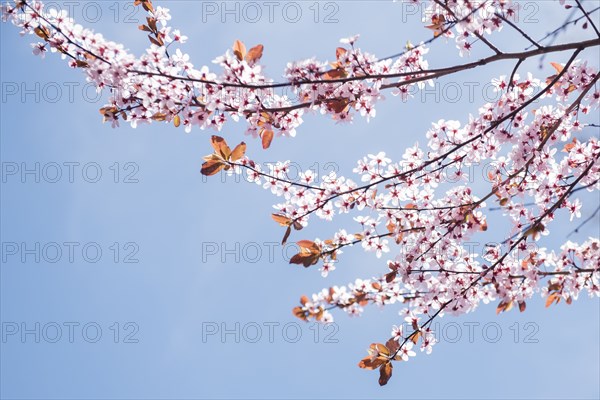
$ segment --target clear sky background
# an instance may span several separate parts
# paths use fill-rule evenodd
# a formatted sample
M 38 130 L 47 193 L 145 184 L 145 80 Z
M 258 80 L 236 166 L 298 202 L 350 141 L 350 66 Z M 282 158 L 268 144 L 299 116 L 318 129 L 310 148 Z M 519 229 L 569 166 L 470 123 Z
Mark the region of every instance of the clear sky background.
M 393 380 L 383 389 L 377 383 L 377 374 L 356 367 L 371 342 L 386 340 L 394 323 L 402 322 L 395 307 L 367 308 L 361 319 L 335 313 L 337 332 L 301 323 L 290 314 L 301 295 L 385 272 L 385 261 L 356 248 L 346 251 L 338 268 L 324 280 L 317 270 L 288 265 L 280 242 L 283 232 L 269 217 L 276 198 L 258 186 L 232 180 L 204 179 L 199 172 L 203 156 L 210 153 L 210 132 L 195 130 L 190 134 L 166 124 L 115 129 L 102 124 L 98 109 L 104 104 L 85 83 L 83 76 L 53 54 L 41 60 L 31 55 L 31 37 L 20 38 L 14 26 L 1 23 L 1 161 L 5 178 L 1 184 L 1 319 L 2 323 L 0 397 L 4 398 L 599 398 L 599 300 L 582 296 L 576 303 L 545 308 L 541 298 L 529 302 L 525 314 L 514 310 L 496 317 L 494 304 L 459 318 L 447 317 L 440 320 L 441 341 L 429 357 L 421 353 L 407 364 L 395 364 Z M 207 65 L 240 38 L 248 45 L 265 44 L 264 60 L 268 75 L 278 80 L 287 61 L 312 57 L 332 60 L 340 38 L 361 33 L 360 47 L 381 57 L 400 52 L 408 39 L 414 43 L 431 37 L 420 21 L 420 13 L 392 1 L 297 2 L 282 15 L 285 3 L 279 3 L 270 22 L 266 4 L 256 1 L 263 14 L 254 24 L 255 12 L 242 3 L 227 2 L 228 10 L 238 6 L 240 21 L 232 14 L 221 15 L 223 2 L 156 1 L 172 9 L 172 23 L 191 39 L 181 48 L 190 53 L 195 66 Z M 244 134 L 245 124 L 228 123 L 222 134 L 232 145 L 246 139 L 249 156 L 259 162 L 292 159 L 305 169 L 331 170 L 332 166 L 347 176 L 360 157 L 383 150 L 394 160 L 400 159 L 405 147 L 421 141 L 431 123 L 443 118 L 465 121 L 484 101 L 483 85 L 501 74 L 510 74 L 512 63 L 499 63 L 442 80 L 434 93 L 404 103 L 388 94 L 370 124 L 358 117 L 353 125 L 339 125 L 319 115 L 306 115 L 295 139 L 275 139 L 268 153 Z M 125 2 L 74 2 L 75 18 L 140 55 L 148 40 L 136 27 L 144 18 Z M 524 2 L 520 25 L 538 39 L 567 17 L 557 2 Z M 428 56 L 431 67 L 443 67 L 459 59 L 454 44 L 438 41 Z M 293 236 L 293 240 L 330 237 L 340 225 L 313 221 L 311 227 Z M 577 223 L 564 218 L 543 245 L 557 249 Z M 518 52 L 527 45 L 518 35 L 495 34 L 499 48 Z M 541 79 L 552 74 L 549 61 L 566 62 L 568 53 L 547 58 L 541 71 L 535 61 L 525 65 Z M 577 242 L 599 234 L 597 219 L 569 238 Z M 584 40 L 592 34 L 577 27 L 560 36 L 557 42 Z M 587 195 L 582 215 L 589 216 L 599 202 L 597 194 Z M 501 214 L 489 219 L 491 234 L 504 234 Z M 39 162 L 40 182 L 31 174 L 21 177 L 22 168 L 34 169 Z M 234 333 L 206 335 L 214 327 L 239 332 L 239 344 Z M 597 66 L 598 48 L 583 54 Z M 39 323 L 39 344 L 34 333 L 21 336 L 23 328 L 34 330 Z M 40 262 L 22 248 L 32 249 L 39 245 Z M 358 228 L 349 219 L 339 219 L 350 232 Z M 73 242 L 74 254 L 70 261 L 66 242 Z M 600 3 L 589 0 L 583 3 L 591 9 Z M 294 7 L 303 13 L 294 24 Z M 58 165 L 63 176 L 53 184 Z M 483 48 L 470 58 L 489 54 Z M 69 165 L 73 165 L 73 182 L 69 182 Z M 94 264 L 96 247 L 103 251 Z M 474 98 L 469 98 L 469 86 L 474 87 Z M 216 16 L 205 13 L 217 6 Z M 263 335 L 255 339 L 257 324 Z M 57 242 L 63 255 L 56 255 Z

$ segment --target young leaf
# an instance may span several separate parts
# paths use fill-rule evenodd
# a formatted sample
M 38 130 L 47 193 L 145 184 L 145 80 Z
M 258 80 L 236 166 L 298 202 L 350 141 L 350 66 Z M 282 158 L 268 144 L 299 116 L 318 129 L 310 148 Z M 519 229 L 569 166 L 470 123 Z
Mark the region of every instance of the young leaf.
M 271 130 L 267 130 L 263 129 L 261 132 L 262 145 L 263 149 L 266 149 L 270 147 L 273 138 L 274 132 Z
M 214 175 L 226 166 L 219 160 L 210 160 L 203 163 L 203 164 L 201 168 L 201 173 L 206 176 L 210 176 Z
M 309 253 L 298 253 L 291 258 L 289 263 L 292 264 L 297 264 L 302 265 L 306 268 L 317 263 L 319 259 L 319 254 Z
M 572 142 L 565 145 L 563 149 L 563 152 L 567 152 L 567 153 L 571 151 L 577 144 L 578 143 L 576 138 L 573 138 Z
M 551 66 L 558 72 L 556 73 L 561 73 L 564 68 L 564 66 L 560 64 L 555 62 L 550 62 Z
M 154 11 L 151 0 L 135 0 L 134 2 L 134 6 L 139 6 L 141 3 L 144 9 L 145 10 L 149 12 L 154 12 Z
M 246 143 L 242 142 L 238 145 L 237 145 L 231 153 L 231 162 L 235 162 L 242 158 L 245 154 L 246 148 Z
M 319 251 L 318 245 L 314 242 L 309 240 L 301 240 L 297 242 L 298 246 L 305 249 L 310 249 L 312 250 Z
M 421 336 L 421 332 L 420 331 L 416 331 L 411 337 L 411 342 L 412 340 L 413 344 L 417 344 Z M 414 324 L 413 325 L 414 327 Z
M 384 345 L 380 343 L 374 343 L 375 347 L 380 355 L 389 356 L 390 354 L 390 352 L 388 348 Z M 373 348 L 373 345 L 372 346 Z
M 397 275 L 397 271 L 393 271 L 386 274 L 386 282 L 389 283 L 393 282 Z
M 386 343 L 385 345 L 389 350 L 391 354 L 395 353 L 400 347 L 400 342 L 394 339 L 395 338 L 390 338 Z
M 556 302 L 557 305 L 559 302 L 561 297 L 560 296 L 558 293 L 552 293 L 547 297 L 545 305 L 546 308 L 551 307 L 549 306 L 553 304 L 552 303 Z
M 291 223 L 291 219 L 283 215 L 279 214 L 272 214 L 272 219 L 276 222 L 280 224 L 280 226 L 288 227 Z
M 511 310 L 513 306 L 513 302 L 512 300 L 507 302 L 501 301 L 496 310 L 496 314 L 498 314 L 502 312 L 506 312 Z
M 323 74 L 323 79 L 328 80 L 339 79 L 347 77 L 347 73 L 344 69 L 340 68 L 336 68 L 328 71 Z
M 368 356 L 364 358 L 358 363 L 359 368 L 361 368 L 369 370 L 373 370 L 377 368 L 383 364 L 386 360 L 383 358 L 378 357 L 373 359 L 371 356 Z
M 231 151 L 225 140 L 221 137 L 214 135 L 211 138 L 211 144 L 214 149 L 216 154 L 220 156 L 223 160 L 228 160 L 231 154 Z
M 291 226 L 288 226 L 285 233 L 281 243 L 283 245 L 285 245 L 291 233 Z
M 237 40 L 234 42 L 233 49 L 234 54 L 240 62 L 241 61 L 242 61 L 246 55 L 246 48 L 243 42 Z
M 349 107 L 349 100 L 347 99 L 336 100 L 334 99 L 335 100 L 330 100 L 326 102 L 328 109 L 333 111 L 336 113 L 340 113 L 346 111 Z
M 392 362 L 388 361 L 380 367 L 380 371 L 379 386 L 383 386 L 387 384 L 392 375 L 392 371 L 393 367 Z
M 148 26 L 152 32 L 156 33 L 158 30 L 155 18 L 147 17 Z
M 40 25 L 34 29 L 34 33 L 39 37 L 45 40 L 46 40 L 50 37 L 50 33 L 49 29 L 42 25 Z
M 166 120 L 166 114 L 162 113 L 156 113 L 150 118 L 156 121 L 161 121 L 161 122 Z
M 308 321 L 308 317 L 307 316 L 305 310 L 301 309 L 303 308 L 298 306 L 293 308 L 293 313 L 296 317 L 305 321 Z
M 160 37 L 154 38 L 152 36 L 148 35 L 148 37 L 151 43 L 157 45 L 155 46 L 161 47 L 165 44 L 164 43 Z
M 263 45 L 260 44 L 250 49 L 245 57 L 245 58 L 248 63 L 248 64 L 252 65 L 256 62 L 259 61 L 263 54 Z

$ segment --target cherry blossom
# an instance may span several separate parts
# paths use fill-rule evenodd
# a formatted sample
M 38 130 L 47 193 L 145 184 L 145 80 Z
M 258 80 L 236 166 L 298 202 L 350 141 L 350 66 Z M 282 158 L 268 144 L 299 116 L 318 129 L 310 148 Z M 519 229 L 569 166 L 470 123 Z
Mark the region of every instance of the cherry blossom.
M 517 23 L 517 4 L 507 0 L 427 0 L 424 27 L 434 37 L 414 45 L 409 42 L 401 53 L 382 59 L 360 48 L 358 34 L 341 40 L 341 46 L 331 50 L 332 60 L 305 59 L 287 62 L 281 83 L 266 77 L 261 60 L 265 46 L 259 44 L 249 48 L 240 40 L 213 61 L 213 66 L 197 66 L 178 46 L 189 38 L 170 26 L 170 9 L 153 5 L 150 0 L 135 0 L 148 14 L 141 28 L 151 42 L 142 56 L 131 55 L 125 47 L 75 23 L 66 13 L 44 8 L 40 1 L 19 0 L 2 6 L 2 20 L 18 26 L 21 35 L 35 35 L 40 41 L 32 44 L 33 53 L 43 58 L 47 51 L 60 54 L 71 68 L 80 69 L 99 91 L 110 91 L 109 102 L 100 109 L 103 120 L 115 127 L 126 121 L 133 129 L 145 123 L 166 122 L 190 132 L 193 127 L 221 131 L 231 121 L 245 121 L 247 134 L 268 149 L 275 138 L 297 136 L 306 117 L 326 116 L 340 124 L 351 123 L 357 114 L 368 121 L 377 116 L 377 104 L 382 101 L 409 101 L 415 92 L 449 75 L 503 61 L 514 61 L 513 71 L 489 78 L 498 98 L 480 105 L 476 112 L 449 120 L 439 119 L 395 161 L 383 151 L 361 157 L 348 176 L 333 172 L 320 176 L 311 170 L 301 171 L 296 178 L 290 178 L 290 160 L 261 164 L 247 155 L 244 141 L 232 149 L 221 135 L 210 137 L 214 152 L 204 158 L 201 173 L 239 175 L 277 197 L 271 218 L 284 229 L 282 244 L 316 221 L 337 222 L 340 214 L 352 214 L 349 225 L 336 229 L 324 239 L 297 240 L 299 251 L 289 262 L 308 268 L 316 265 L 322 276 L 332 278 L 342 267 L 346 248 L 354 247 L 373 254 L 379 269 L 375 276 L 358 278 L 344 286 L 335 285 L 302 298 L 293 312 L 299 319 L 332 323 L 336 310 L 358 318 L 369 306 L 394 308 L 400 315 L 387 340 L 371 344 L 360 368 L 379 369 L 381 386 L 391 378 L 393 361 L 408 361 L 420 351 L 430 355 L 437 340 L 431 325 L 434 319 L 474 312 L 480 305 L 495 304 L 497 313 L 518 309 L 523 313 L 532 297 L 543 296 L 548 307 L 563 301 L 569 305 L 581 295 L 600 297 L 600 240 L 594 237 L 577 242 L 566 241 L 557 251 L 545 247 L 545 236 L 562 234 L 559 221 L 564 214 L 571 221 L 582 218 L 585 194 L 600 190 L 600 143 L 597 136 L 584 134 L 599 126 L 593 119 L 600 107 L 598 63 L 586 50 L 600 46 L 600 34 L 589 13 L 577 2 L 581 15 L 574 21 L 587 20 L 593 39 L 555 45 L 533 40 Z M 492 55 L 431 69 L 428 56 L 436 39 L 453 40 L 453 53 L 468 58 L 476 46 Z M 552 76 L 520 71 L 523 61 L 562 52 L 570 55 L 566 64 L 551 62 Z M 516 53 L 505 53 L 490 41 L 504 30 L 516 31 L 532 49 Z M 491 212 L 503 214 L 507 227 L 493 227 L 502 242 L 488 242 L 489 218 Z M 487 161 L 485 188 L 471 186 L 471 171 Z M 467 245 L 472 239 L 484 245 L 478 252 Z

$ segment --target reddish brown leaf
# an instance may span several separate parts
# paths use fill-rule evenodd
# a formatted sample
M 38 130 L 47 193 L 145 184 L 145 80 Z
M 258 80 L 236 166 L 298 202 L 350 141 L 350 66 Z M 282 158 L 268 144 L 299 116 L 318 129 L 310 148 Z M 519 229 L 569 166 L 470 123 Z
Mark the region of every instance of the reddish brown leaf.
M 394 338 L 390 338 L 386 343 L 385 345 L 389 350 L 391 354 L 394 354 L 399 349 L 400 345 L 399 341 L 395 340 Z
M 151 31 L 156 33 L 158 30 L 156 22 L 157 22 L 155 18 L 149 17 L 147 17 L 148 27 L 149 27 Z
M 377 350 L 381 355 L 388 356 L 390 355 L 390 352 L 388 348 L 384 345 L 380 343 L 375 343 L 371 345 L 371 348 L 373 348 Z
M 214 175 L 226 166 L 219 160 L 209 160 L 202 164 L 201 173 L 206 176 L 210 176 Z
M 234 54 L 240 62 L 241 61 L 242 61 L 246 55 L 246 48 L 243 42 L 237 40 L 234 42 L 233 49 Z
M 291 219 L 283 215 L 279 214 L 272 214 L 272 219 L 276 222 L 280 224 L 280 226 L 289 226 L 291 223 Z
M 40 25 L 34 29 L 34 33 L 39 37 L 45 40 L 47 40 L 50 36 L 50 32 L 48 28 L 42 25 Z
M 99 109 L 100 114 L 106 117 L 110 116 L 116 113 L 118 110 L 117 108 L 113 106 L 108 106 L 110 107 L 103 107 Z
M 393 271 L 386 274 L 386 281 L 387 283 L 391 283 L 396 277 L 397 276 L 397 272 L 395 271 Z
M 443 32 L 444 28 L 445 19 L 444 15 L 440 14 L 436 14 L 432 16 L 431 20 L 432 24 L 425 27 L 428 29 L 430 29 L 434 31 L 434 37 L 438 36 Z
M 312 252 L 320 252 L 320 248 L 315 242 L 308 240 L 301 240 L 297 242 L 298 246 L 304 249 L 310 250 Z
M 513 306 L 513 302 L 512 300 L 507 302 L 501 301 L 496 310 L 496 314 L 498 314 L 502 312 L 506 312 L 511 310 Z
M 564 68 L 561 64 L 553 62 L 550 62 L 551 66 L 558 72 L 556 73 L 561 73 Z
M 214 135 L 211 138 L 211 144 L 214 149 L 216 154 L 220 156 L 223 160 L 228 160 L 231 154 L 231 151 L 225 140 L 222 137 Z
M 551 306 L 553 302 L 557 302 L 555 303 L 558 304 L 560 300 L 560 295 L 556 293 L 552 293 L 547 297 L 545 305 L 546 308 L 550 307 L 550 304 Z
M 156 45 L 157 46 L 161 47 L 165 44 L 164 43 L 160 37 L 155 38 L 150 35 L 148 35 L 148 37 L 151 43 Z
M 242 142 L 238 145 L 237 145 L 231 153 L 231 162 L 235 162 L 242 158 L 245 154 L 246 148 L 246 143 Z
M 562 289 L 562 285 L 559 283 L 551 283 L 553 284 L 549 284 L 548 289 L 550 291 L 558 291 Z
M 303 308 L 298 306 L 298 307 L 293 308 L 293 314 L 297 317 L 305 321 L 308 321 L 308 319 L 306 315 L 306 312 L 302 309 Z
M 245 57 L 246 61 L 251 65 L 253 64 L 261 58 L 263 54 L 263 49 L 264 49 L 263 45 L 260 44 L 250 49 Z
M 267 149 L 270 147 L 274 134 L 275 133 L 271 130 L 262 129 L 261 133 L 262 145 L 263 149 Z
M 328 80 L 339 79 L 347 77 L 347 73 L 344 69 L 340 68 L 336 68 L 328 71 L 323 74 L 323 79 Z
M 166 114 L 162 113 L 156 113 L 150 118 L 156 121 L 161 121 L 161 122 L 166 120 Z
M 319 259 L 319 254 L 307 253 L 299 253 L 295 255 L 290 259 L 290 264 L 300 264 L 307 268 L 308 267 L 317 263 Z
M 563 152 L 569 152 L 575 147 L 577 143 L 577 139 L 575 137 L 572 142 L 565 145 L 563 149 Z
M 386 229 L 387 227 L 389 233 L 394 233 L 396 228 L 396 224 L 395 224 L 390 220 L 386 226 Z
M 320 308 L 319 306 L 319 310 L 314 316 L 316 321 L 321 321 L 324 315 L 324 311 L 321 306 Z
M 387 360 L 384 358 L 378 357 L 373 359 L 371 356 L 367 356 L 360 361 L 358 365 L 361 368 L 369 370 L 373 370 L 377 368 L 383 364 Z
M 417 344 L 420 337 L 421 337 L 421 333 L 420 331 L 416 331 L 411 337 L 411 341 L 415 344 Z
M 349 106 L 349 100 L 347 99 L 343 99 L 339 100 L 330 100 L 326 102 L 328 109 L 333 111 L 337 113 L 339 113 L 343 112 L 347 110 Z
M 388 361 L 380 367 L 380 370 L 379 385 L 382 386 L 386 385 L 391 377 L 393 368 L 392 363 Z
M 142 4 L 142 5 L 145 11 L 152 12 L 154 11 L 153 6 L 151 0 L 135 0 L 134 3 L 135 6 Z
M 496 314 L 498 314 L 504 311 L 506 303 L 502 301 L 498 304 L 498 305 L 496 309 Z
M 285 233 L 281 243 L 283 245 L 285 245 L 291 233 L 291 226 L 288 226 Z

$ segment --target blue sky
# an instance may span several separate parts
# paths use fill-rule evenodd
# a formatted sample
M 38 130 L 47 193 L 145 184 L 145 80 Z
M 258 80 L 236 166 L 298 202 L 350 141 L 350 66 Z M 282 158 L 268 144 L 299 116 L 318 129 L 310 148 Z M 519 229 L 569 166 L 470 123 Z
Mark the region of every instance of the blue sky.
M 346 251 L 338 268 L 324 280 L 317 270 L 288 265 L 279 241 L 284 232 L 269 218 L 276 197 L 254 185 L 216 177 L 206 180 L 199 173 L 203 155 L 210 153 L 209 132 L 194 130 L 190 135 L 169 125 L 109 128 L 97 112 L 104 102 L 87 89 L 83 77 L 52 54 L 41 60 L 31 55 L 30 38 L 20 38 L 15 27 L 1 23 L 1 154 L 3 178 L 1 185 L 2 251 L 0 308 L 2 321 L 0 397 L 10 398 L 599 398 L 600 301 L 583 296 L 571 306 L 561 304 L 546 310 L 540 298 L 530 302 L 525 313 L 514 311 L 496 316 L 494 306 L 482 307 L 473 314 L 439 320 L 444 337 L 429 356 L 421 354 L 406 365 L 395 364 L 393 380 L 380 389 L 376 374 L 356 367 L 371 342 L 383 340 L 400 320 L 395 309 L 368 308 L 360 319 L 336 313 L 337 332 L 297 321 L 290 313 L 301 295 L 384 272 L 383 262 L 357 248 Z M 255 24 L 249 7 L 238 2 L 239 23 L 232 14 L 220 15 L 222 2 L 156 1 L 172 9 L 172 24 L 191 38 L 183 47 L 197 66 L 207 65 L 240 38 L 248 45 L 263 43 L 268 76 L 278 79 L 287 61 L 312 57 L 332 60 L 340 38 L 361 33 L 360 47 L 379 56 L 395 54 L 409 40 L 414 43 L 431 37 L 411 8 L 389 1 L 297 2 L 275 8 L 271 23 L 265 3 L 256 1 L 263 14 Z M 437 91 L 454 99 L 453 87 L 459 87 L 463 95 L 456 102 L 436 101 L 434 94 L 403 103 L 390 95 L 378 106 L 377 117 L 369 123 L 358 117 L 353 125 L 338 125 L 318 115 L 307 115 L 295 139 L 276 139 L 268 152 L 243 135 L 245 124 L 227 124 L 222 134 L 232 145 L 246 139 L 249 157 L 262 162 L 292 159 L 304 169 L 330 170 L 333 166 L 347 176 L 359 157 L 385 150 L 392 159 L 400 159 L 405 147 L 423 139 L 430 123 L 442 118 L 464 120 L 483 102 L 482 86 L 492 78 L 512 71 L 510 63 L 500 63 L 443 80 Z M 125 2 L 74 2 L 76 18 L 140 55 L 148 41 L 135 22 L 143 20 Z M 555 2 L 523 2 L 523 26 L 537 39 L 566 17 Z M 333 224 L 315 222 L 292 239 L 328 238 L 339 226 L 355 228 L 347 218 Z M 446 66 L 458 58 L 453 42 L 434 45 L 428 57 L 432 67 Z M 576 225 L 563 218 L 544 245 L 556 249 Z M 522 50 L 525 44 L 512 34 L 499 34 L 496 44 L 505 50 Z M 552 74 L 548 61 L 566 62 L 567 53 L 548 59 L 540 72 L 535 61 L 526 65 L 541 78 Z M 597 219 L 569 238 L 577 242 L 599 234 Z M 558 38 L 558 43 L 589 38 L 590 32 L 575 28 Z M 597 208 L 598 195 L 585 196 L 584 217 Z M 21 177 L 22 169 L 34 169 L 39 165 L 39 183 L 33 173 Z M 21 336 L 23 328 L 34 330 L 39 323 L 39 344 L 34 333 Z M 473 101 L 467 97 L 468 83 L 477 84 Z M 501 215 L 490 216 L 490 226 L 502 226 Z M 598 48 L 584 54 L 597 64 Z M 239 344 L 233 332 L 221 338 L 221 328 L 239 332 Z M 296 23 L 290 6 L 303 12 Z M 258 325 L 262 335 L 253 342 Z M 63 335 L 56 339 L 57 325 Z M 474 52 L 473 59 L 487 52 Z

